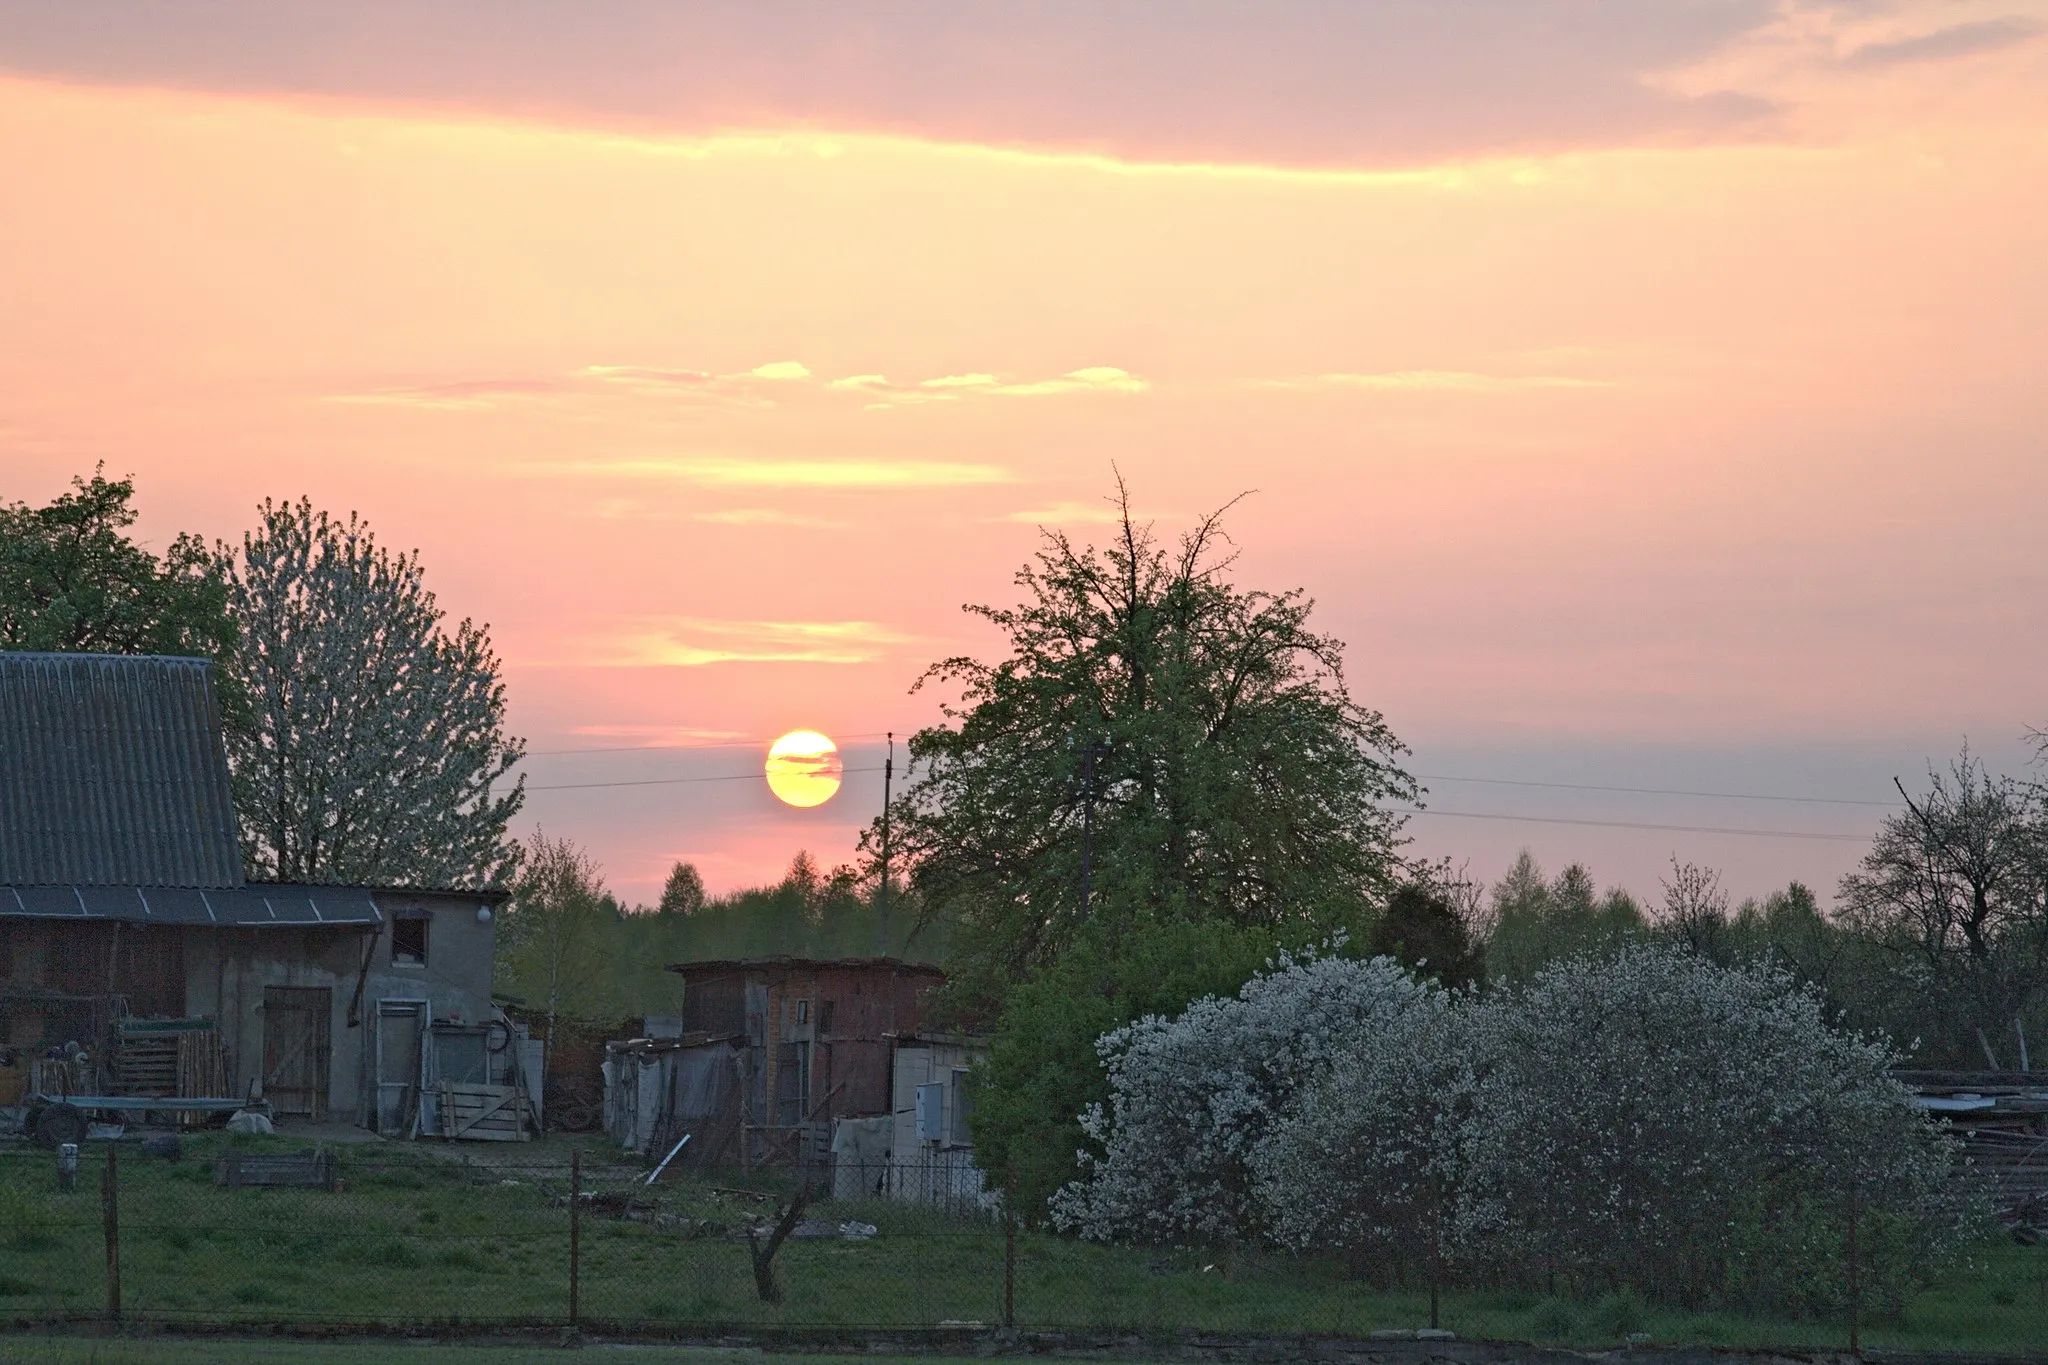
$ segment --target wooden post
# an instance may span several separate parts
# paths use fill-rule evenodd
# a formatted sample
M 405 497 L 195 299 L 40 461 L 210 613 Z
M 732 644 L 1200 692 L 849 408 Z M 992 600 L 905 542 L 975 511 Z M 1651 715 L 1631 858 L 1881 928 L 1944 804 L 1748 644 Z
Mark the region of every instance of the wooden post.
M 107 1315 L 110 1321 L 118 1322 L 121 1317 L 121 1297 L 118 1213 L 118 1183 L 115 1145 L 109 1142 L 102 1184 L 106 1273 Z
M 569 1214 L 569 1290 L 568 1313 L 569 1323 L 573 1327 L 580 1322 L 580 1215 L 581 1193 L 581 1152 L 578 1146 L 571 1152 L 571 1184 Z
M 1005 1329 L 1015 1329 L 1016 1229 L 1016 1219 L 1013 1212 L 1006 1209 L 1004 1213 L 1004 1280 L 1003 1325 Z

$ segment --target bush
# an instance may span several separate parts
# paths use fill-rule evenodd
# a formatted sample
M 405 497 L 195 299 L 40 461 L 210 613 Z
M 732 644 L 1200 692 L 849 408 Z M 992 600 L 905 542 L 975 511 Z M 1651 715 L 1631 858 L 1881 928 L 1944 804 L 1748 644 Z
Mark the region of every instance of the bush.
M 1254 1193 L 1256 1152 L 1304 1085 L 1312 1083 L 1355 1039 L 1387 1029 L 1416 1005 L 1424 992 L 1394 961 L 1282 955 L 1274 969 L 1247 982 L 1236 998 L 1202 998 L 1173 1020 L 1151 1015 L 1102 1037 L 1097 1046 L 1107 1066 L 1112 1094 L 1109 1107 L 1090 1106 L 1080 1123 L 1098 1150 L 1083 1153 L 1083 1177 L 1061 1189 L 1052 1202 L 1055 1222 L 1099 1241 L 1128 1236 L 1145 1241 L 1231 1243 L 1259 1237 L 1272 1215 Z
M 1417 985 L 1389 960 L 1289 959 L 1230 999 L 1203 999 L 1174 1020 L 1147 1018 L 1101 1039 L 1113 1096 L 1082 1119 L 1100 1149 L 1054 1203 L 1060 1221 L 1090 1237 L 1167 1241 L 1269 1241 L 1299 1251 L 1343 1252 L 1353 1266 L 1426 1264 L 1476 1282 L 1549 1288 L 1602 1301 L 1595 1324 L 1614 1337 L 1636 1329 L 1641 1299 L 1786 1311 L 1831 1310 L 1846 1302 L 1849 1219 L 1855 1217 L 1864 1303 L 1884 1312 L 1935 1273 L 1970 1231 L 1979 1206 L 1953 1177 L 1954 1149 L 1888 1073 L 1894 1057 L 1883 1044 L 1829 1027 L 1818 998 L 1773 965 L 1723 968 L 1679 947 L 1639 944 L 1546 967 L 1529 984 L 1483 998 Z
M 1270 1236 L 1293 1249 L 1342 1249 L 1354 1267 L 1423 1265 L 1433 1277 L 1482 1241 L 1488 1219 L 1477 1202 L 1463 1197 L 1466 1139 L 1474 1127 L 1470 1012 L 1459 997 L 1426 988 L 1382 1021 L 1347 1038 L 1328 1067 L 1308 1081 L 1251 1155 L 1256 1197 L 1265 1210 Z
M 1561 1274 L 1582 1293 L 1634 1286 L 1652 1297 L 1684 1303 L 1813 1309 L 1838 1305 L 1846 1294 L 1845 1247 L 1848 1213 L 1857 1209 L 1864 1248 L 1863 1283 L 1876 1302 L 1896 1303 L 1958 1243 L 1972 1211 L 1949 1179 L 1954 1153 L 1887 1071 L 1893 1057 L 1883 1045 L 1829 1028 L 1818 999 L 1772 965 L 1726 970 L 1678 948 L 1635 945 L 1609 960 L 1578 959 L 1546 968 L 1527 986 L 1491 999 L 1474 1011 L 1479 1067 L 1467 1197 L 1499 1214 L 1499 1248 L 1517 1256 L 1523 1274 Z

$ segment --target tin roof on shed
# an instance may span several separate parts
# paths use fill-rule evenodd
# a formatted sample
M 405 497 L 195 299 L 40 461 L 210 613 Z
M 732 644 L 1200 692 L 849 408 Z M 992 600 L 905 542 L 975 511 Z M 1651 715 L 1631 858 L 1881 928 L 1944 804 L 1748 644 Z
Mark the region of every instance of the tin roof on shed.
M 210 660 L 167 657 L 0 652 L 0 883 L 26 887 L 129 887 L 236 888 L 242 883 L 240 850 Z
M 257 884 L 231 888 L 104 886 L 72 884 L 0 886 L 0 918 L 112 921 L 180 926 L 260 927 L 265 926 L 376 926 L 384 921 L 371 891 L 365 888 L 274 884 Z

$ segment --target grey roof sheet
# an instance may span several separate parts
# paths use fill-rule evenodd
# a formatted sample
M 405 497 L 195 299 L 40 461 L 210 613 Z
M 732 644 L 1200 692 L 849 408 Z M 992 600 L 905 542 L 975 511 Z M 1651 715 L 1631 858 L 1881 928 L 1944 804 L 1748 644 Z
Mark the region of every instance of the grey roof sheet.
M 241 885 L 241 860 L 218 709 L 208 660 L 141 656 L 0 652 L 0 884 L 231 888 Z
M 232 888 L 68 885 L 0 885 L 0 917 L 82 921 L 91 920 L 172 925 L 244 927 L 281 926 L 365 926 L 382 924 L 383 917 L 369 888 L 279 884 L 255 884 Z

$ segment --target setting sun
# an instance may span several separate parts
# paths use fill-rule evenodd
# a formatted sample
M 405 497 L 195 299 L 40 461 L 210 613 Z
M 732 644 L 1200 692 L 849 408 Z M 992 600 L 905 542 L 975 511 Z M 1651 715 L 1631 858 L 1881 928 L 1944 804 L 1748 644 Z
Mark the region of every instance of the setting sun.
M 821 733 L 809 730 L 798 730 L 783 735 L 772 744 L 765 765 L 765 774 L 771 790 L 776 797 L 790 806 L 806 808 L 822 805 L 835 795 L 841 784 L 843 763 L 834 741 Z

